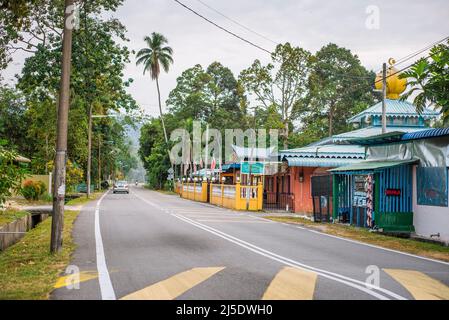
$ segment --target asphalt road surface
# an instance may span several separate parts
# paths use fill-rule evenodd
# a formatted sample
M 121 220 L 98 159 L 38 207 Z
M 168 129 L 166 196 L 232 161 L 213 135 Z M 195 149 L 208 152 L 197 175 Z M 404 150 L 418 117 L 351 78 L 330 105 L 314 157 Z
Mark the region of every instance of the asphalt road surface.
M 252 299 L 392 299 L 449 299 L 449 264 L 367 245 L 323 234 L 311 229 L 269 221 L 252 214 L 237 212 L 154 192 L 138 187 L 132 187 L 129 195 L 108 193 L 101 199 L 86 206 L 80 214 L 75 224 L 74 237 L 78 247 L 68 268 L 59 280 L 50 298 L 55 299 L 206 299 L 216 300 L 229 299 L 243 300 Z

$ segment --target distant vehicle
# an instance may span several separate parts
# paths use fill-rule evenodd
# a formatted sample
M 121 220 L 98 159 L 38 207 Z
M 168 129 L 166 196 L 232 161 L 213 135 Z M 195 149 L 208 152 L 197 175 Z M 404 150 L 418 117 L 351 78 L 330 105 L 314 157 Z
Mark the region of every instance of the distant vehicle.
M 113 193 L 125 193 L 129 194 L 129 186 L 127 182 L 128 181 L 119 181 L 115 183 L 113 187 Z

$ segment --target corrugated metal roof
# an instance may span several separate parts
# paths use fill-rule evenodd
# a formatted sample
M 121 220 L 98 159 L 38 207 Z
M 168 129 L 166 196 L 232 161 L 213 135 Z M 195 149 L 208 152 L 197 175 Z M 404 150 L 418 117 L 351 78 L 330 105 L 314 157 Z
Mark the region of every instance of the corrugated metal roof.
M 350 139 L 363 138 L 380 135 L 382 134 L 382 127 L 375 127 L 374 126 L 370 127 L 364 128 L 332 136 L 334 143 L 350 140 Z M 389 126 L 391 127 L 387 127 L 387 133 L 396 132 L 408 133 L 411 132 L 417 132 L 427 130 L 426 128 L 418 127 L 393 127 Z
M 389 168 L 397 166 L 406 164 L 415 163 L 419 161 L 419 159 L 412 159 L 408 160 L 388 161 L 364 161 L 337 168 L 328 171 L 338 173 L 342 172 L 346 172 L 366 170 L 371 170 L 375 171 L 381 169 Z
M 417 113 L 416 108 L 412 103 L 405 101 L 386 99 L 387 116 L 392 117 L 404 116 L 405 117 L 422 117 L 426 119 L 436 118 L 440 113 L 429 109 L 424 109 L 422 113 L 420 114 Z M 382 116 L 382 102 L 380 102 L 359 113 L 348 120 L 349 124 L 350 123 L 360 122 L 362 118 L 368 115 L 375 115 Z
M 445 136 L 449 135 L 449 127 L 445 128 L 430 129 L 417 132 L 409 133 L 408 133 L 402 136 L 403 141 L 420 139 L 438 137 Z
M 263 148 L 255 148 L 243 147 L 234 145 L 230 146 L 232 147 L 234 151 L 238 158 L 242 160 L 246 158 L 257 158 L 261 160 L 265 159 L 269 159 L 274 156 L 275 151 L 276 149 L 275 147 Z
M 353 145 L 340 145 L 330 144 L 332 145 L 314 146 L 309 146 L 301 148 L 296 149 L 284 150 L 280 152 L 281 158 L 286 157 L 292 157 L 315 158 L 346 158 L 365 159 L 365 148 L 361 146 Z
M 221 173 L 221 170 L 219 169 L 213 169 L 215 170 L 209 169 L 202 169 L 192 173 L 192 176 L 200 177 L 207 176 L 212 174 L 216 174 Z
M 290 167 L 324 167 L 331 168 L 349 165 L 360 161 L 360 159 L 356 159 L 328 158 L 314 158 L 292 157 L 286 157 L 287 162 Z
M 233 163 L 231 164 L 225 164 L 222 166 L 222 170 L 225 171 L 229 170 L 230 169 L 240 169 L 240 163 Z

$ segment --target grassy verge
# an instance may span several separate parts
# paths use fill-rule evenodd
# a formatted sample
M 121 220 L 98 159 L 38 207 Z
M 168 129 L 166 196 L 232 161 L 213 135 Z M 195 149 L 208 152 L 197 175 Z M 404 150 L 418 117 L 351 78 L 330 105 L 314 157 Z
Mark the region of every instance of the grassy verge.
M 104 192 L 96 192 L 92 194 L 91 194 L 89 199 L 86 195 L 84 195 L 78 198 L 71 200 L 66 203 L 66 205 L 73 206 L 82 205 L 87 203 L 90 201 L 98 199 L 103 193 Z
M 73 224 L 79 212 L 75 211 L 66 211 L 64 221 L 64 230 L 63 235 L 64 243 L 63 250 L 58 254 L 53 255 L 49 253 L 51 224 L 51 218 L 46 219 L 34 229 L 27 233 L 21 241 L 0 253 L 0 299 L 47 299 L 60 274 L 69 262 L 71 255 L 75 248 L 75 245 L 71 236 Z
M 178 194 L 174 192 L 169 190 L 154 190 L 152 191 L 156 191 L 163 194 L 170 195 L 176 195 Z
M 29 200 L 18 198 L 15 198 L 11 199 L 13 202 L 21 206 L 35 206 L 52 204 L 52 201 L 44 200 L 46 199 L 34 200 Z
M 0 227 L 23 217 L 27 215 L 29 213 L 25 211 L 11 210 L 7 210 L 5 211 L 0 211 Z
M 337 224 L 326 224 L 316 223 L 303 218 L 291 217 L 264 217 L 266 218 L 275 221 L 302 225 L 313 228 L 325 233 L 366 243 L 375 245 L 386 248 L 431 258 L 449 262 L 449 248 L 438 244 L 422 242 L 412 239 L 408 239 L 393 237 L 371 232 L 366 229 Z

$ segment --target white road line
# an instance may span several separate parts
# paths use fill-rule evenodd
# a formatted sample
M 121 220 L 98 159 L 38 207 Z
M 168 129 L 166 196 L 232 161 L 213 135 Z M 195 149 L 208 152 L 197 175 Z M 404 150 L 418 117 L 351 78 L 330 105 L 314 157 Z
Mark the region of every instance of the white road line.
M 377 290 L 394 298 L 400 300 L 405 300 L 407 299 L 397 294 L 386 289 L 374 286 L 370 284 L 335 273 L 306 265 L 294 260 L 281 256 L 267 250 L 263 249 L 245 241 L 230 235 L 206 225 L 190 219 L 186 217 L 178 215 L 136 194 L 135 196 L 152 206 L 198 228 L 213 234 L 235 244 L 245 248 L 253 252 L 266 257 L 272 260 L 291 266 L 300 268 L 306 270 L 313 271 L 324 277 L 347 285 L 364 292 L 378 299 L 384 300 L 388 300 L 390 298 L 374 291 Z
M 102 300 L 116 300 L 115 292 L 114 291 L 106 263 L 103 245 L 101 233 L 99 217 L 100 205 L 103 199 L 108 193 L 107 191 L 99 200 L 96 205 L 95 214 L 95 231 L 96 253 L 96 257 L 98 276 Z
M 445 265 L 449 265 L 449 262 L 447 262 L 430 258 L 425 257 L 404 252 L 392 249 L 390 249 L 375 245 L 365 243 L 354 240 L 349 239 L 340 237 L 309 229 L 304 227 L 296 226 L 296 228 L 303 230 L 309 231 L 317 234 L 345 241 L 364 246 L 375 248 L 377 249 L 386 251 L 419 259 L 423 260 L 437 263 Z M 253 218 L 258 219 L 269 220 L 262 217 L 255 217 Z M 273 223 L 283 224 L 280 222 L 270 220 Z M 232 210 L 224 209 L 230 211 Z
M 360 241 L 340 237 L 309 229 L 305 229 L 313 233 L 319 234 L 320 235 L 329 237 L 349 242 L 356 244 L 370 247 L 382 250 L 399 254 L 428 261 L 432 262 L 441 263 L 439 264 L 449 265 L 449 263 L 443 261 L 425 257 L 412 254 L 399 251 L 382 247 L 375 245 L 359 242 Z
M 394 298 L 400 300 L 405 300 L 407 299 L 384 288 L 376 287 L 367 283 L 328 271 L 323 270 L 303 264 L 299 262 L 276 254 L 267 250 L 263 249 L 245 241 L 208 226 L 181 216 L 174 214 L 171 215 L 181 220 L 224 239 L 237 245 L 245 248 L 253 252 L 283 264 L 309 271 L 313 271 L 321 276 L 344 284 L 364 292 L 380 300 L 390 300 L 388 297 L 374 291 L 377 290 Z
M 216 223 L 246 223 L 255 224 L 253 223 L 260 224 L 267 224 L 267 222 L 250 220 L 241 220 L 243 219 L 237 220 L 229 220 L 211 219 L 198 219 L 194 221 Z

